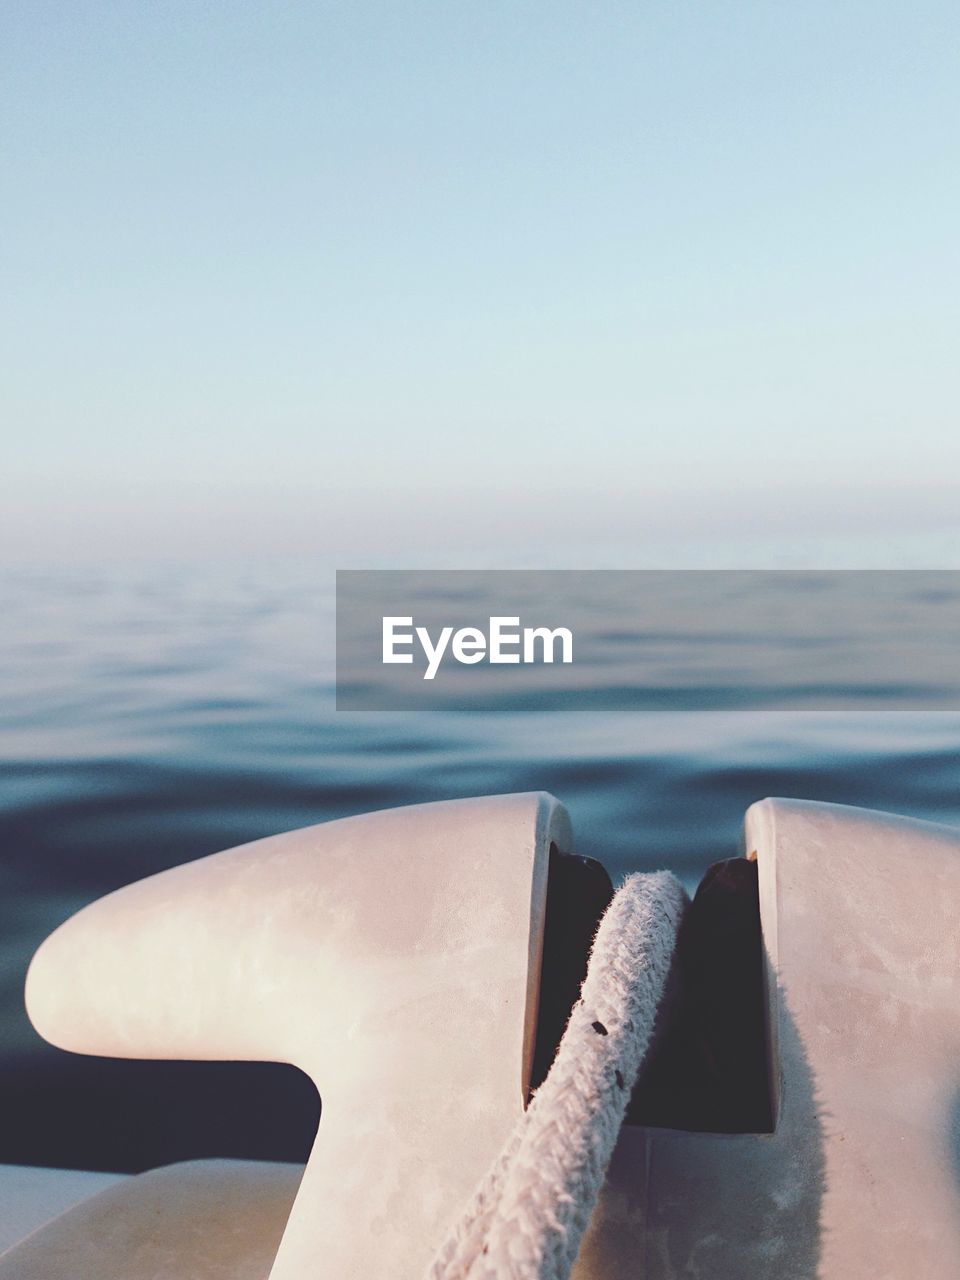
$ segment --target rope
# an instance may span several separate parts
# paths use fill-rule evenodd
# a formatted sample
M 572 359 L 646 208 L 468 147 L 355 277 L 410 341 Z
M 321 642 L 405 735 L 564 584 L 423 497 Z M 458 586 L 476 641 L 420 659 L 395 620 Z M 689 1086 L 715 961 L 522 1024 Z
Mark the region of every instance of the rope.
M 679 925 L 688 898 L 672 873 L 631 875 L 614 897 L 599 925 L 580 999 L 572 1011 L 552 1067 L 458 1225 L 439 1252 L 430 1271 L 430 1280 L 568 1280 L 600 1191 L 636 1078 L 650 1042 L 656 1013 L 665 988 Z

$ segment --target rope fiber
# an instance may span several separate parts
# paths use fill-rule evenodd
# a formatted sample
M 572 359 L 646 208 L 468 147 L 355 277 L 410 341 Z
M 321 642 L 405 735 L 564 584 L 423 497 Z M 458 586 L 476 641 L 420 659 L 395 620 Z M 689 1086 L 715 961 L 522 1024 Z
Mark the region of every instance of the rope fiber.
M 573 1008 L 551 1069 L 430 1269 L 429 1280 L 568 1280 L 599 1195 L 634 1084 L 650 1044 L 657 1010 L 663 997 L 680 923 L 688 900 L 684 889 L 670 872 L 630 875 L 615 895 L 599 924 L 580 998 Z

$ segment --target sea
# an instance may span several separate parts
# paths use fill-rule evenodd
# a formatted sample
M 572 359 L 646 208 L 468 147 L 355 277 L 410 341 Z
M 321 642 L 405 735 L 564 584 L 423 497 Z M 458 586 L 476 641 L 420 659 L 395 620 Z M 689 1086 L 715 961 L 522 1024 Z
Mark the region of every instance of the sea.
M 579 851 L 601 859 L 615 878 L 634 868 L 672 867 L 692 887 L 710 862 L 737 854 L 744 810 L 759 798 L 778 795 L 864 806 L 960 826 L 960 711 L 877 701 L 867 685 L 842 710 L 708 707 L 695 710 L 647 709 L 503 710 L 337 711 L 334 694 L 334 574 L 320 562 L 246 565 L 123 564 L 90 567 L 25 566 L 0 572 L 0 1163 L 131 1171 L 203 1156 L 303 1160 L 313 1139 L 321 1104 L 312 1085 L 293 1067 L 268 1064 L 140 1063 L 74 1057 L 42 1043 L 23 1011 L 23 980 L 30 956 L 49 931 L 86 903 L 135 879 L 262 836 L 384 807 L 517 791 L 549 790 L 570 808 Z

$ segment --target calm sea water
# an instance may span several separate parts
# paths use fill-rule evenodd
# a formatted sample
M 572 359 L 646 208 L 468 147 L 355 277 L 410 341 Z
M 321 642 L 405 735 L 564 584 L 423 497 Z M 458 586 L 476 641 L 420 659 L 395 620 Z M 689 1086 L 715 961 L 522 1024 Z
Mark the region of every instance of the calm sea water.
M 828 712 L 555 712 L 550 714 L 336 713 L 333 707 L 333 575 L 314 566 L 290 570 L 23 571 L 4 575 L 0 688 L 0 1162 L 128 1169 L 204 1154 L 304 1158 L 319 1109 L 310 1085 L 292 1068 L 248 1065 L 107 1063 L 64 1055 L 40 1043 L 22 1012 L 22 980 L 31 952 L 52 928 L 86 902 L 144 875 L 266 834 L 384 806 L 518 790 L 549 789 L 570 807 L 581 851 L 601 858 L 613 872 L 669 864 L 692 882 L 710 861 L 735 853 L 743 810 L 771 793 L 863 805 L 960 825 L 960 714 L 856 710 Z

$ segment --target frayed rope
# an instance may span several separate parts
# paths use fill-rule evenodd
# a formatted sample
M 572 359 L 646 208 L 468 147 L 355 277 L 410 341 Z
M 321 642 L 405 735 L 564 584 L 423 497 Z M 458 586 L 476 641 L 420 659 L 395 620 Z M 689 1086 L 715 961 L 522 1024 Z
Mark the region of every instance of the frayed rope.
M 665 989 L 679 926 L 687 901 L 684 889 L 670 872 L 631 875 L 615 895 L 598 927 L 579 1001 L 575 1004 L 550 1071 L 431 1268 L 428 1280 L 568 1280 L 602 1186 L 635 1081 L 650 1044 L 656 1014 Z

